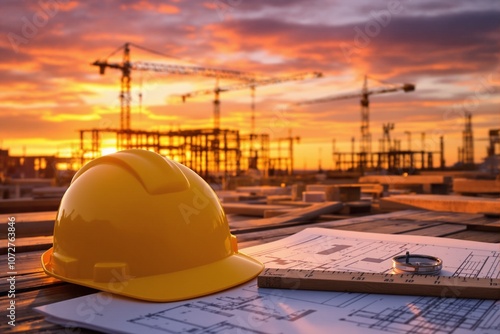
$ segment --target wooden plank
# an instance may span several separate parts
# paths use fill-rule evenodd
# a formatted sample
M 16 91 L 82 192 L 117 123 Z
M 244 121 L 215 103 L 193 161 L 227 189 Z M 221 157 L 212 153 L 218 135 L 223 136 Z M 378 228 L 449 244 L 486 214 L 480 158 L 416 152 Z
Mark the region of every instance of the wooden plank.
M 304 224 L 282 225 L 270 226 L 273 228 L 263 229 L 244 230 L 244 233 L 238 233 L 238 231 L 232 230 L 233 233 L 237 232 L 238 243 L 242 242 L 244 244 L 250 241 L 260 240 L 260 243 L 267 242 L 288 236 L 298 232 L 308 227 L 313 227 L 330 228 L 335 229 L 344 226 L 346 230 L 358 224 L 362 224 L 379 219 L 388 219 L 413 213 L 414 211 L 410 210 L 408 211 L 398 212 L 376 215 L 369 215 L 360 217 L 343 219 L 332 221 L 310 223 Z M 330 216 L 328 215 L 323 215 L 319 217 Z
M 459 212 L 430 211 L 422 211 L 406 216 L 405 219 L 425 221 L 439 222 L 466 225 L 483 225 L 494 224 L 500 222 L 499 218 L 491 218 L 487 217 L 483 214 L 457 213 Z
M 406 233 L 412 231 L 419 230 L 431 226 L 435 226 L 437 223 L 427 222 L 418 222 L 405 220 L 399 221 L 378 220 L 358 224 L 354 225 L 350 225 L 338 227 L 339 229 L 344 230 L 364 232 L 380 233 L 391 234 L 401 234 Z
M 371 202 L 367 201 L 354 201 L 350 202 L 344 203 L 344 208 L 339 212 L 342 214 L 350 215 L 351 214 L 367 214 L 371 212 L 372 207 Z
M 287 223 L 291 223 L 312 220 L 323 214 L 334 213 L 340 211 L 344 205 L 339 202 L 325 202 L 323 203 L 312 204 L 310 207 L 294 210 L 286 214 L 270 218 L 241 221 L 230 224 L 231 230 L 240 232 L 244 230 L 266 227 L 278 226 Z
M 292 201 L 292 196 L 290 195 L 271 195 L 266 197 L 266 204 L 270 204 L 271 205 L 275 204 L 279 204 L 279 202 L 286 201 Z
M 61 326 L 53 325 L 45 321 L 36 324 L 37 327 L 33 327 L 32 324 L 36 320 L 43 319 L 43 316 L 33 310 L 33 308 L 44 305 L 85 295 L 95 293 L 96 290 L 77 285 L 69 284 L 65 283 L 57 286 L 39 289 L 16 294 L 16 327 L 13 328 L 7 324 L 7 321 L 0 322 L 0 332 L 6 333 L 15 331 L 22 332 L 34 332 L 39 333 L 43 332 L 42 328 L 62 328 L 73 333 L 74 328 L 69 327 L 65 328 Z M 9 301 L 6 295 L 0 298 L 0 305 L 6 305 Z
M 0 213 L 5 214 L 11 214 L 28 212 L 49 211 L 54 211 L 58 209 L 61 199 L 57 198 L 38 199 L 26 198 L 21 198 L 17 199 L 8 199 L 0 200 Z
M 10 217 L 15 217 L 15 228 L 16 238 L 28 237 L 37 236 L 45 236 L 53 234 L 55 214 L 53 216 L 39 217 L 39 220 L 27 220 L 19 219 L 19 216 L 15 215 Z M 6 218 L 0 220 L 0 231 L 7 231 L 9 220 Z M 7 238 L 7 234 L 2 232 L 0 239 L 4 239 Z
M 32 190 L 33 198 L 56 198 L 61 199 L 68 188 L 67 186 L 55 187 L 56 186 L 51 186 L 49 187 L 43 187 L 35 188 Z
M 500 232 L 500 222 L 493 222 L 495 223 L 490 223 L 482 225 L 467 225 L 467 228 L 470 230 L 482 231 L 495 232 Z
M 34 312 L 33 317 L 27 317 L 22 319 L 20 323 L 16 321 L 17 324 L 16 327 L 6 329 L 6 332 L 11 333 L 27 333 L 56 334 L 66 334 L 70 333 L 81 334 L 98 334 L 101 332 L 94 331 L 87 329 L 74 327 L 73 323 L 68 323 L 68 325 L 64 326 L 57 325 L 46 321 L 42 316 L 37 314 Z M 0 332 L 3 332 L 4 327 L 0 326 Z
M 442 237 L 447 236 L 451 234 L 467 230 L 467 226 L 462 225 L 448 224 L 437 224 L 435 225 L 424 228 L 414 230 L 406 231 L 403 235 L 408 235 L 431 236 L 435 236 Z
M 58 279 L 49 276 L 44 272 L 37 272 L 28 274 L 16 276 L 16 293 L 21 293 L 25 291 L 30 291 L 35 289 L 39 289 L 43 287 L 63 284 L 63 282 Z M 9 289 L 8 283 L 6 284 L 2 283 L 0 284 L 0 288 L 3 291 L 8 291 Z
M 495 233 L 488 232 L 482 231 L 478 231 L 467 229 L 467 230 L 449 234 L 446 237 L 455 239 L 466 240 L 486 242 L 493 243 L 500 243 L 500 233 L 495 232 Z
M 28 252 L 32 251 L 49 249 L 53 243 L 53 236 L 43 236 L 41 237 L 34 237 L 20 238 L 16 238 L 15 243 L 15 247 L 16 253 Z M 8 250 L 8 244 L 7 240 L 0 240 L 0 254 L 2 255 L 7 254 Z
M 450 195 L 398 195 L 380 199 L 379 204 L 381 210 L 386 211 L 413 209 L 417 208 L 438 211 L 460 212 L 471 213 L 483 213 L 487 212 L 496 213 L 500 213 L 500 199 L 482 198 L 466 196 Z
M 361 190 L 361 195 L 366 194 L 371 196 L 372 198 L 377 199 L 381 197 L 388 189 L 388 186 L 383 184 L 373 183 L 375 184 L 365 183 L 361 184 L 360 182 Z
M 291 189 L 285 187 L 273 186 L 241 186 L 236 188 L 237 193 L 238 192 L 244 192 L 256 195 L 290 195 L 291 191 Z
M 306 192 L 312 192 L 319 191 L 325 193 L 325 197 L 327 201 L 339 201 L 344 202 L 359 201 L 361 197 L 361 185 L 357 184 L 350 184 L 330 185 L 316 184 L 306 185 Z
M 265 210 L 274 210 L 289 209 L 289 207 L 284 205 L 278 205 L 258 204 L 236 203 L 222 203 L 222 206 L 226 214 L 236 214 L 248 216 L 264 217 Z
M 337 221 L 334 221 L 310 224 L 306 224 L 286 225 L 279 228 L 269 229 L 263 229 L 246 232 L 241 234 L 237 234 L 238 244 L 240 248 L 247 247 L 250 245 L 259 244 L 265 243 L 283 238 L 294 234 L 301 231 L 306 228 L 313 226 L 313 227 L 332 228 L 339 226 L 357 224 L 341 220 Z
M 264 211 L 264 217 L 262 218 L 270 218 L 278 216 L 289 213 L 293 211 L 298 209 L 299 208 L 294 208 L 292 209 L 284 209 L 272 210 L 268 210 Z
M 52 244 L 52 237 L 54 226 L 54 220 L 56 216 L 56 211 L 50 211 L 48 212 L 20 213 L 16 214 L 6 214 L 0 215 L 0 230 L 7 231 L 9 218 L 14 217 L 15 219 L 15 229 L 16 239 L 14 243 L 16 248 L 16 253 L 37 250 L 44 250 L 50 248 Z M 0 237 L 0 254 L 7 254 L 7 244 L 7 233 L 2 233 Z
M 42 272 L 43 270 L 41 266 L 40 258 L 43 251 L 34 251 L 31 252 L 16 253 L 16 257 L 15 270 L 17 273 L 17 275 L 26 275 L 32 273 L 38 272 Z M 2 256 L 0 259 L 0 267 L 8 269 L 7 262 L 7 257 Z M 3 278 L 8 277 L 7 270 L 3 271 L 3 269 L 0 273 L 0 277 L 2 280 L 1 284 L 3 284 Z
M 485 214 L 475 214 L 463 213 L 447 212 L 425 211 L 413 214 L 405 217 L 405 219 L 425 221 L 440 222 L 450 224 L 463 226 L 463 230 L 468 229 L 480 230 L 483 231 L 500 232 L 500 220 L 496 218 L 485 217 Z
M 454 178 L 470 178 L 468 179 L 477 178 L 484 178 L 491 177 L 491 173 L 487 172 L 474 170 L 475 171 L 463 170 L 445 170 L 428 171 L 422 170 L 418 173 L 423 176 L 435 175 L 444 176 L 448 176 Z
M 47 221 L 54 220 L 56 216 L 57 211 L 46 211 L 42 212 L 36 212 L 22 213 L 18 213 L 0 214 L 0 224 L 4 224 L 8 219 L 10 217 L 15 217 L 16 222 L 30 222 Z
M 219 198 L 222 202 L 229 203 L 233 202 L 250 201 L 264 200 L 265 203 L 266 197 L 267 196 L 257 195 L 252 195 L 249 193 L 245 193 L 233 191 L 227 191 L 217 190 L 216 193 Z
M 272 203 L 275 205 L 284 205 L 289 207 L 293 207 L 302 208 L 311 206 L 311 203 L 307 203 L 302 201 L 276 201 Z
M 435 175 L 410 175 L 406 176 L 394 175 L 372 175 L 368 176 L 364 176 L 359 178 L 359 183 L 369 183 L 394 184 L 451 184 L 453 179 L 453 178 L 449 176 Z
M 461 223 L 467 221 L 482 223 L 484 216 L 483 214 L 462 213 L 441 211 L 416 210 L 413 214 L 407 215 L 406 218 L 416 220 L 423 220 L 438 221 L 450 223 Z
M 416 193 L 437 194 L 448 194 L 451 189 L 452 177 L 447 176 L 433 175 L 429 176 L 415 175 L 402 176 L 398 175 L 373 175 L 371 176 L 364 176 L 359 179 L 359 183 L 379 183 L 387 186 L 392 190 L 408 191 Z
M 470 194 L 500 194 L 500 180 L 485 180 L 463 179 L 453 179 L 453 191 L 457 193 Z

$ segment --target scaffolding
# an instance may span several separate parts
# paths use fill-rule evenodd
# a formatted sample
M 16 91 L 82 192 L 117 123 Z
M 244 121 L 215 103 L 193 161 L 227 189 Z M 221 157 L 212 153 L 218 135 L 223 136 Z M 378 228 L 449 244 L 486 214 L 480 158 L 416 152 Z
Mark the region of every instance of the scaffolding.
M 275 144 L 270 147 L 270 151 L 273 156 L 269 160 L 269 175 L 272 176 L 294 175 L 294 143 L 299 143 L 301 138 L 297 136 L 293 136 L 290 129 L 287 137 L 279 138 L 276 139 Z M 284 142 L 286 147 L 283 147 L 282 143 Z
M 333 158 L 335 162 L 335 170 L 340 171 L 351 171 L 355 170 L 363 172 L 367 169 L 363 167 L 367 167 L 372 170 L 386 170 L 392 172 L 406 170 L 414 170 L 419 169 L 423 170 L 428 169 L 435 169 L 437 168 L 444 169 L 444 165 L 442 164 L 438 167 L 434 166 L 435 156 L 436 155 L 442 156 L 441 152 L 430 152 L 421 150 L 423 151 L 401 151 L 379 152 L 366 153 L 362 152 L 351 153 L 343 152 L 335 152 Z M 441 162 L 445 162 L 442 158 Z M 367 166 L 366 162 L 370 162 Z
M 81 163 L 83 164 L 102 155 L 102 139 L 104 135 L 113 135 L 116 150 L 129 149 L 143 149 L 152 151 L 179 162 L 192 169 L 205 179 L 219 179 L 226 176 L 236 176 L 241 174 L 241 159 L 240 136 L 238 130 L 220 129 L 200 129 L 169 131 L 123 130 L 119 129 L 80 129 L 80 149 Z M 122 137 L 128 138 L 126 147 L 122 147 Z
M 458 149 L 458 158 L 459 162 L 465 166 L 470 167 L 474 166 L 474 147 L 473 142 L 472 119 L 472 115 L 470 112 L 466 112 L 465 116 L 464 129 L 462 133 L 462 143 L 463 141 L 462 147 Z
M 391 172 L 404 171 L 410 171 L 418 169 L 425 170 L 429 170 L 438 168 L 445 169 L 444 152 L 444 142 L 443 137 L 440 137 L 440 147 L 439 151 L 427 151 L 422 148 L 421 150 L 401 150 L 401 144 L 399 140 L 394 140 L 391 146 L 388 135 L 379 141 L 381 151 L 368 153 L 364 152 L 354 152 L 354 137 L 352 140 L 352 147 L 351 152 L 341 152 L 333 151 L 333 158 L 335 170 L 340 171 L 359 171 L 363 172 L 367 169 L 374 170 L 386 170 Z M 435 166 L 436 156 L 439 158 L 439 166 Z
M 500 155 L 500 129 L 490 129 L 489 132 L 489 145 L 487 148 L 487 156 L 489 157 L 497 155 Z
M 242 156 L 241 166 L 242 170 L 253 171 L 258 171 L 261 177 L 268 177 L 270 165 L 270 138 L 269 134 L 260 134 L 250 133 L 252 134 L 240 135 L 240 139 Z

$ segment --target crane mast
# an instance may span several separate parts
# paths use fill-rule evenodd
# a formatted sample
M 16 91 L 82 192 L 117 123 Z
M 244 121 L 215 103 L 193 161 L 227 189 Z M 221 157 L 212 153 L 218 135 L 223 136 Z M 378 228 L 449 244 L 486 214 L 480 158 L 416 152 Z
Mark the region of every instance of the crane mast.
M 121 108 L 120 125 L 122 130 L 130 130 L 130 121 L 131 87 L 131 72 L 130 55 L 130 51 L 129 44 L 125 44 L 124 50 L 123 61 L 123 67 L 121 80 L 120 101 Z
M 371 136 L 369 126 L 369 105 L 367 81 L 367 76 L 365 75 L 364 79 L 364 83 L 362 89 L 360 102 L 361 108 L 361 137 L 360 152 L 363 154 L 371 154 Z

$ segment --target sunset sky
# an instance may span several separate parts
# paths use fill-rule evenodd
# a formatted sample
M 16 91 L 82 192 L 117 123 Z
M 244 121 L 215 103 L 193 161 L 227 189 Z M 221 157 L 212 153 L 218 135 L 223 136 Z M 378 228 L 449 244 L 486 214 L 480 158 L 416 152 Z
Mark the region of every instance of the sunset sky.
M 189 1 L 47 0 L 34 1 L 6 0 L 1 3 L 0 22 L 0 147 L 14 154 L 67 154 L 79 144 L 78 129 L 119 127 L 119 106 L 120 72 L 109 68 L 102 77 L 91 63 L 98 59 L 106 59 L 114 50 L 128 42 L 163 53 L 156 55 L 131 46 L 131 60 L 205 66 L 257 73 L 266 76 L 284 76 L 309 71 L 322 71 L 324 78 L 257 88 L 256 132 L 269 133 L 272 139 L 287 137 L 289 129 L 302 140 L 296 146 L 296 168 L 315 168 L 320 157 L 324 168 L 332 168 L 332 138 L 338 150 L 349 151 L 352 135 L 360 139 L 360 108 L 358 99 L 348 99 L 324 103 L 282 108 L 299 101 L 360 91 L 365 74 L 391 84 L 414 83 L 417 91 L 407 93 L 399 92 L 372 96 L 370 100 L 370 130 L 376 152 L 384 123 L 395 123 L 392 138 L 400 139 L 402 148 L 407 148 L 407 131 L 412 132 L 412 149 L 421 148 L 421 133 L 426 132 L 425 149 L 438 151 L 440 135 L 444 136 L 447 166 L 457 161 L 457 148 L 461 146 L 465 112 L 472 112 L 476 163 L 486 156 L 488 130 L 500 127 L 500 0 L 470 1 L 451 0 L 323 1 L 297 0 L 254 1 L 232 0 Z M 214 87 L 215 79 L 133 71 L 132 76 L 132 128 L 152 130 L 207 128 L 212 126 L 212 95 L 200 96 L 181 104 L 172 95 Z M 250 93 L 248 89 L 221 93 L 221 127 L 250 132 Z M 107 59 L 112 62 L 120 62 L 123 53 L 119 52 Z M 369 88 L 383 87 L 377 81 L 369 81 Z M 143 99 L 141 111 L 138 96 L 142 91 Z M 220 86 L 229 85 L 235 81 L 222 81 Z

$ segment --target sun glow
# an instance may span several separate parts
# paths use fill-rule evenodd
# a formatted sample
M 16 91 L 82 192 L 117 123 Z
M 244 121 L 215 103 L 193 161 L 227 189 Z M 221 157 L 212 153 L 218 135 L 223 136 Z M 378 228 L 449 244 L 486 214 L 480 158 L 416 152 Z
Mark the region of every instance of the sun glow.
M 103 156 L 108 155 L 114 153 L 118 152 L 117 151 L 116 147 L 105 147 L 101 149 L 101 155 Z

